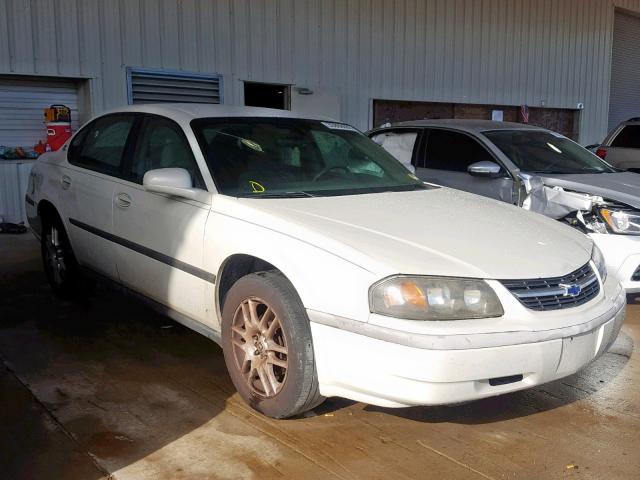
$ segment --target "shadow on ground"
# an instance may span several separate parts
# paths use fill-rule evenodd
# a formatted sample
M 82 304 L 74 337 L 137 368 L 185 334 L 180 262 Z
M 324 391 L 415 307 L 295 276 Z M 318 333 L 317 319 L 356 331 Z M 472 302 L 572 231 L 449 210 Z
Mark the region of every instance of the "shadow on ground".
M 52 295 L 45 281 L 37 258 L 21 258 L 19 250 L 12 259 L 3 258 L 0 276 L 0 358 L 4 363 L 0 417 L 2 450 L 0 468 L 3 478 L 19 479 L 38 478 L 89 478 L 90 467 L 78 473 L 74 468 L 82 451 L 88 452 L 90 461 L 97 465 L 94 471 L 95 479 L 125 467 L 175 441 L 217 417 L 233 389 L 226 373 L 220 349 L 213 342 L 155 313 L 133 300 L 100 287 L 85 303 L 62 302 Z M 48 456 L 55 443 L 63 440 L 72 442 L 71 450 L 54 462 Z M 29 417 L 29 412 L 44 416 L 41 426 L 31 418 L 15 418 L 15 414 Z M 43 430 L 59 429 L 62 434 L 46 435 Z M 20 402 L 31 402 L 30 407 L 20 410 Z M 203 388 L 215 394 L 203 396 Z M 229 436 L 230 446 L 235 439 Z M 30 399 L 29 391 L 37 400 Z

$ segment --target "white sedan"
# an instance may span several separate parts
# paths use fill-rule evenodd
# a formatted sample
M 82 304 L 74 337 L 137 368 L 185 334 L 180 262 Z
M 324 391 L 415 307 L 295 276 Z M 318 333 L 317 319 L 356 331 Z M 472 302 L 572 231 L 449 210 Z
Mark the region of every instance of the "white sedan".
M 68 297 L 83 295 L 87 273 L 109 279 L 222 346 L 230 375 L 243 400 L 264 414 L 279 418 L 300 414 L 333 395 L 383 406 L 433 405 L 465 401 L 519 390 L 570 375 L 606 351 L 617 336 L 625 315 L 625 295 L 614 275 L 607 277 L 601 254 L 588 237 L 553 220 L 487 198 L 422 183 L 391 156 L 354 128 L 339 122 L 301 118 L 289 112 L 238 107 L 176 104 L 131 106 L 101 116 L 86 124 L 59 152 L 44 154 L 35 164 L 26 201 L 31 226 L 41 241 L 45 272 L 56 294 Z

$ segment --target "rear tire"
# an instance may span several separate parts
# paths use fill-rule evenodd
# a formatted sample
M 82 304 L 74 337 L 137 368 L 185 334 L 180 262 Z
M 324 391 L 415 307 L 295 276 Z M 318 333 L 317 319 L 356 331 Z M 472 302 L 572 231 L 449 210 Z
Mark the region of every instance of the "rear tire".
M 61 298 L 65 299 L 69 299 L 77 297 L 80 291 L 82 283 L 78 265 L 63 225 L 59 218 L 56 217 L 52 218 L 47 218 L 43 220 L 43 228 L 41 240 L 41 248 L 43 264 L 45 275 L 54 293 Z
M 256 410 L 272 418 L 285 418 L 297 415 L 313 408 L 324 401 L 319 391 L 310 325 L 306 312 L 292 284 L 278 271 L 267 271 L 250 274 L 237 281 L 227 293 L 222 314 L 222 344 L 226 363 L 231 379 L 243 400 Z

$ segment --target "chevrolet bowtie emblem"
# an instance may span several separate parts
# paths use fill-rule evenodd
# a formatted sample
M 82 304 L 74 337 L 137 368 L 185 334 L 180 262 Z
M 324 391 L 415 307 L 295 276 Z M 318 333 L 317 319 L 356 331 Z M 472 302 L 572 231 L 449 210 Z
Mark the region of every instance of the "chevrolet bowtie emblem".
M 579 295 L 581 293 L 582 289 L 581 285 L 575 284 L 559 284 L 560 289 L 561 288 L 565 290 L 564 291 L 563 296 L 570 296 L 574 297 Z

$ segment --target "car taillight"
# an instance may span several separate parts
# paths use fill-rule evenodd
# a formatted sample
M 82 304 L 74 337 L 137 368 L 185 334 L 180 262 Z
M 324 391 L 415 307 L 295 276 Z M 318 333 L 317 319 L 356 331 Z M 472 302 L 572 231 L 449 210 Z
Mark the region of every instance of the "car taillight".
M 602 159 L 605 159 L 607 154 L 607 153 L 606 149 L 602 148 L 598 148 L 595 153 L 596 155 Z

